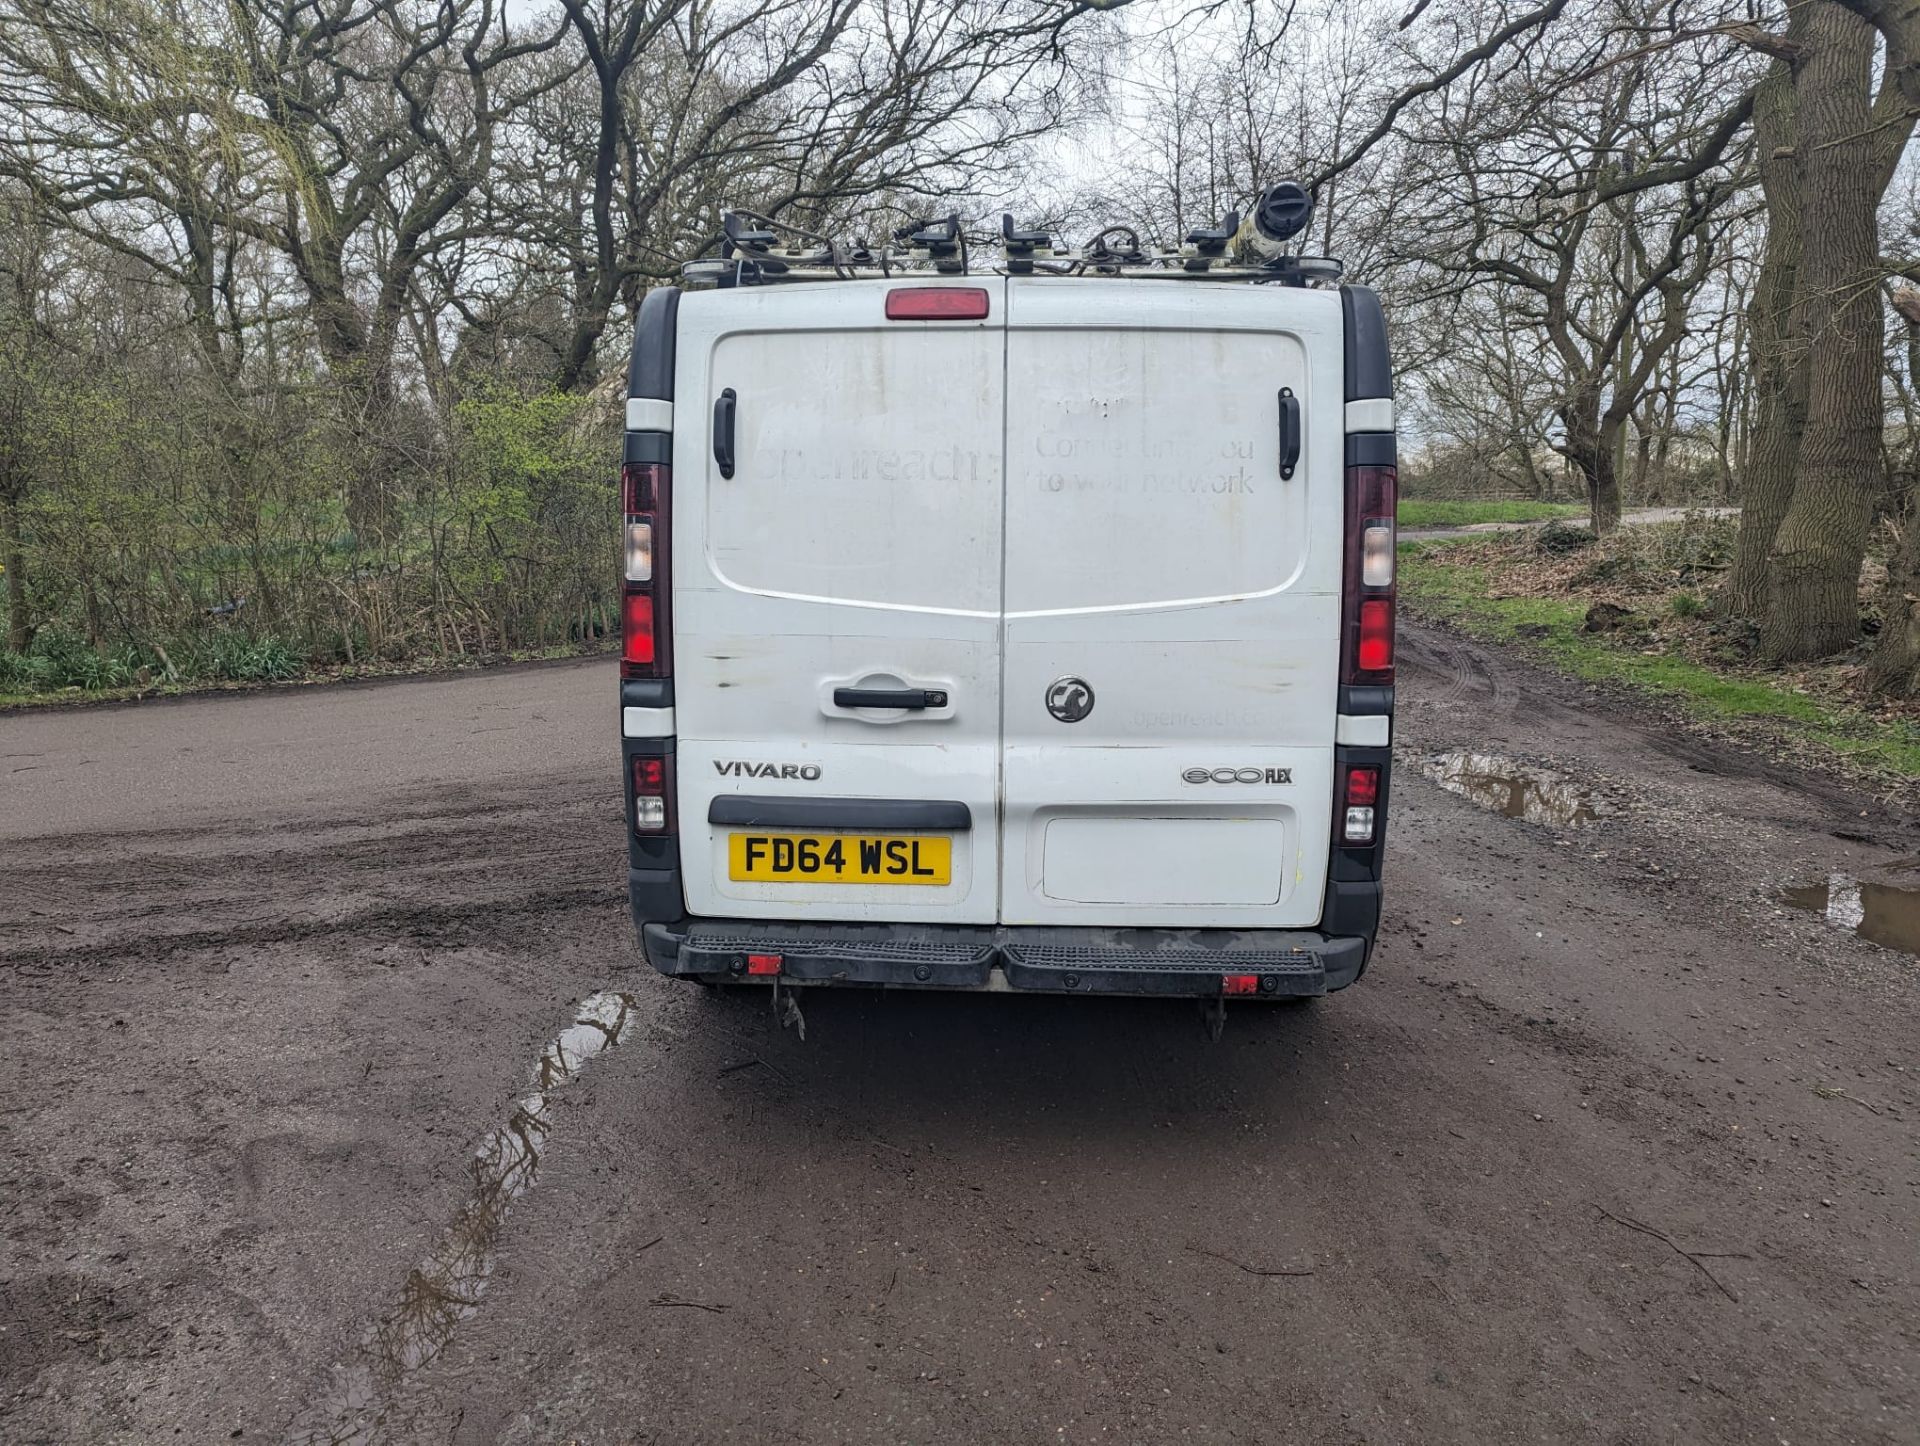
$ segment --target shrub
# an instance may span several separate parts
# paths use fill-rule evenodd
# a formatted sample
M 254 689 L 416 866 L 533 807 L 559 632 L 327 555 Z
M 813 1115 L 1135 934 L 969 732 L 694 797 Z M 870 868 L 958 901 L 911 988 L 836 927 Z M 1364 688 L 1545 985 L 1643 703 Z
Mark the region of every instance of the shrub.
M 223 680 L 247 682 L 273 681 L 294 676 L 302 670 L 302 661 L 290 647 L 272 635 L 256 637 L 237 630 L 218 632 L 208 639 L 196 661 L 205 676 Z

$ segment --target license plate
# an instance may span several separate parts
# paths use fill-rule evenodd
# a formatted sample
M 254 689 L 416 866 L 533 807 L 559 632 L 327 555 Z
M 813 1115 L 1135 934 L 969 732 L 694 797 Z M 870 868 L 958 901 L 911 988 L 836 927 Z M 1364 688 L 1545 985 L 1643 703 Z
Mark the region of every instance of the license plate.
M 951 882 L 951 838 L 942 836 L 768 833 L 736 832 L 729 835 L 729 877 L 733 881 L 820 884 L 890 884 L 944 886 Z

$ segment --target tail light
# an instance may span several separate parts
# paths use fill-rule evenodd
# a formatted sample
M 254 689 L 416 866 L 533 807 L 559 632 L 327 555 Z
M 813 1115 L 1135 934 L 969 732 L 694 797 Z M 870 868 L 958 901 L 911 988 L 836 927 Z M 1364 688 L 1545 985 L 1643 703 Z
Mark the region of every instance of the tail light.
M 1388 466 L 1354 466 L 1347 469 L 1342 661 L 1342 682 L 1360 685 L 1387 685 L 1394 681 L 1395 619 L 1396 468 Z
M 1341 816 L 1341 842 L 1345 844 L 1369 845 L 1374 841 L 1381 769 L 1376 765 L 1355 765 L 1345 770 Z
M 632 759 L 635 831 L 644 834 L 669 834 L 673 832 L 672 802 L 674 777 L 673 760 L 670 755 L 635 755 Z
M 622 675 L 626 677 L 665 677 L 671 674 L 670 587 L 670 468 L 663 463 L 628 464 L 621 470 L 625 534 Z

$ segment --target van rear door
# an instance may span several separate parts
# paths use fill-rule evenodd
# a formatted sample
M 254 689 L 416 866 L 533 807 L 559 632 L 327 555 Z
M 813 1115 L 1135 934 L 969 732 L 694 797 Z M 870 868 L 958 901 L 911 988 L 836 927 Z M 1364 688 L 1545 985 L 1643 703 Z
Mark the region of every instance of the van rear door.
M 1342 313 L 1339 293 L 1270 286 L 1016 278 L 1008 281 L 1002 918 L 1007 924 L 1306 927 L 1320 920 L 1328 862 L 1340 627 L 1343 449 Z M 1300 452 L 1284 467 L 1289 431 Z
M 929 280 L 892 285 L 822 282 L 689 293 L 679 306 L 672 546 L 679 822 L 688 911 L 697 916 L 991 924 L 999 885 L 997 794 L 999 772 L 1004 292 L 1001 279 Z M 923 286 L 957 287 L 989 298 L 985 319 L 888 320 L 886 297 Z M 716 454 L 716 428 L 733 433 L 728 466 Z

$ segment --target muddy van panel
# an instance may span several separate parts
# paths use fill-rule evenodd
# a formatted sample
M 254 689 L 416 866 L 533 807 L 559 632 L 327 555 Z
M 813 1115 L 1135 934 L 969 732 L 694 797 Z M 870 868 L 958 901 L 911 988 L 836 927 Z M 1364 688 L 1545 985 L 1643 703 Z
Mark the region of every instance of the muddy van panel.
M 651 394 L 629 403 L 629 616 L 656 630 L 623 680 L 634 918 L 650 961 L 673 976 L 927 987 L 1274 997 L 1324 993 L 1358 977 L 1377 931 L 1391 736 L 1393 406 L 1376 299 L 1360 290 L 1073 276 L 928 275 L 723 286 L 644 306 L 631 376 Z
M 686 905 L 692 915 L 775 919 L 822 909 L 849 922 L 993 923 L 997 911 L 1004 307 L 993 304 L 988 320 L 898 322 L 885 317 L 886 287 L 830 285 L 696 292 L 680 303 L 676 392 L 686 398 L 735 393 L 732 477 L 721 474 L 708 406 L 676 434 L 674 555 L 677 749 Z M 814 871 L 762 869 L 737 849 L 831 843 L 837 827 L 824 815 L 747 835 L 740 826 L 711 822 L 715 801 L 740 794 L 805 800 L 847 796 L 904 804 L 936 798 L 966 807 L 971 826 L 959 830 L 875 825 Z M 980 282 L 998 303 L 1004 284 Z
M 1291 288 L 1144 287 L 1125 279 L 1065 286 L 1037 277 L 1009 283 L 1003 923 L 1255 928 L 1308 926 L 1319 919 L 1331 824 L 1333 719 L 1337 708 L 1343 431 L 1339 295 Z M 1077 721 L 1050 707 L 1049 689 L 1062 674 L 1084 679 L 1096 701 Z M 1282 410 L 1297 408 L 1291 438 Z

